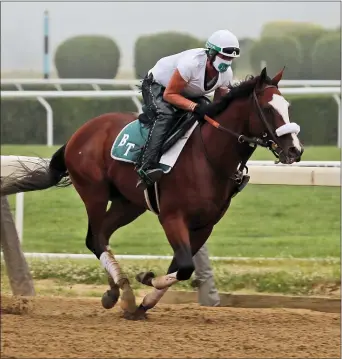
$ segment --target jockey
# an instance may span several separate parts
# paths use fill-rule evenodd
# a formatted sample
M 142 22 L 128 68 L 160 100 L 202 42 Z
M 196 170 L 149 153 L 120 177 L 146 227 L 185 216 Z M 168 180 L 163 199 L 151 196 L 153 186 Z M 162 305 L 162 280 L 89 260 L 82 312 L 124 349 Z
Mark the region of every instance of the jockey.
M 206 48 L 198 48 L 192 49 L 160 59 L 144 78 L 142 85 L 142 94 L 147 111 L 151 114 L 153 119 L 151 128 L 142 158 L 142 164 L 137 172 L 141 178 L 137 184 L 137 188 L 143 189 L 159 180 L 163 173 L 158 164 L 160 157 L 160 151 L 163 143 L 166 139 L 165 136 L 172 126 L 175 112 L 179 109 L 193 112 L 203 118 L 206 110 L 206 103 L 194 102 L 199 98 L 215 90 L 214 100 L 228 92 L 228 85 L 234 80 L 231 66 L 233 59 L 240 56 L 239 42 L 236 36 L 228 30 L 220 30 L 213 33 L 206 43 Z

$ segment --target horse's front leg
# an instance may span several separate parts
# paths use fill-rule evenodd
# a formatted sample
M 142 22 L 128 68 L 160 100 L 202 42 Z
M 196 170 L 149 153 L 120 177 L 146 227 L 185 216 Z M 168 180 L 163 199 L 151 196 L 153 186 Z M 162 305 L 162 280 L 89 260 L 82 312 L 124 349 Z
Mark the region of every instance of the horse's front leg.
M 144 312 L 153 308 L 157 304 L 167 291 L 171 285 L 161 289 L 154 288 L 153 290 L 144 297 L 142 302 L 139 307 L 139 310 L 142 310 Z M 155 276 L 153 272 L 142 272 L 137 275 L 136 278 L 140 283 L 147 285 L 152 286 L 152 280 Z M 174 256 L 167 272 L 167 275 L 178 271 L 177 261 Z
M 174 258 L 175 262 L 174 269 L 177 265 L 177 270 L 166 275 L 157 277 L 151 279 L 151 285 L 157 289 L 164 289 L 179 281 L 184 281 L 189 279 L 194 271 L 194 266 L 191 247 L 189 230 L 182 215 L 170 215 L 160 220 L 169 242 L 174 252 Z
M 154 272 L 143 272 L 138 274 L 136 278 L 139 282 L 149 286 L 153 286 L 153 280 L 163 278 L 156 283 L 161 283 L 168 284 L 163 288 L 159 287 L 159 290 L 155 287 L 152 292 L 148 293 L 144 298 L 139 308 L 141 310 L 146 311 L 153 308 L 160 300 L 170 287 L 174 284 L 178 282 L 177 277 L 174 281 L 174 273 L 178 273 L 179 270 L 177 262 L 177 258 L 174 256 L 168 270 L 167 275 L 155 278 Z M 204 244 L 212 231 L 213 226 L 208 226 L 198 230 L 194 231 L 190 231 L 191 254 L 193 257 Z M 171 279 L 166 279 L 170 276 L 171 274 Z M 194 263 L 196 266 L 196 262 L 194 259 Z
M 174 257 L 166 275 L 155 277 L 154 272 L 149 272 L 139 273 L 135 278 L 141 283 L 156 288 L 153 292 L 148 294 L 144 299 L 142 306 L 151 309 L 161 298 L 165 293 L 169 287 L 178 282 L 190 279 L 191 276 L 195 268 L 192 259 L 192 251 L 190 243 L 190 238 L 189 231 L 182 217 L 178 216 L 170 216 L 161 221 L 161 222 L 170 244 L 174 251 Z

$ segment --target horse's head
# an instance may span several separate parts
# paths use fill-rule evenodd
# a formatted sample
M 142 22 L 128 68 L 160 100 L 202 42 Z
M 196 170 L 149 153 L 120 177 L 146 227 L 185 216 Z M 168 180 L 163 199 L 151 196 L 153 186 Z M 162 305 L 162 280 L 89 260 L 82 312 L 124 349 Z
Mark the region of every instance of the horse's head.
M 249 129 L 250 135 L 261 138 L 268 148 L 278 157 L 280 162 L 286 164 L 290 164 L 294 162 L 299 162 L 304 149 L 298 137 L 300 127 L 295 123 L 290 121 L 289 109 L 290 105 L 282 95 L 278 88 L 278 84 L 282 77 L 284 68 L 271 80 L 267 75 L 266 68 L 264 68 L 259 76 L 255 78 L 256 84 L 252 95 L 253 109 L 250 113 L 249 124 Z

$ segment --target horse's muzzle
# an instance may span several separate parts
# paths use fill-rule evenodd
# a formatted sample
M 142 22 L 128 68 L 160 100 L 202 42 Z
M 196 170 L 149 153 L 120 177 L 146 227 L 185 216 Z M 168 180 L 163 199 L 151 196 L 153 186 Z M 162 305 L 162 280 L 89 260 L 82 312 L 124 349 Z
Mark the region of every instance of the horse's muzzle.
M 301 156 L 303 152 L 303 150 L 299 150 L 295 147 L 290 147 L 288 151 L 288 157 L 295 159 L 295 161 L 299 162 L 296 160 L 300 159 Z
M 299 150 L 295 147 L 290 147 L 287 152 L 287 154 L 283 153 L 285 152 L 280 153 L 279 160 L 281 163 L 286 164 L 291 164 L 295 162 L 299 162 L 301 161 L 301 157 L 304 151 L 304 149 L 300 150 L 302 151 Z

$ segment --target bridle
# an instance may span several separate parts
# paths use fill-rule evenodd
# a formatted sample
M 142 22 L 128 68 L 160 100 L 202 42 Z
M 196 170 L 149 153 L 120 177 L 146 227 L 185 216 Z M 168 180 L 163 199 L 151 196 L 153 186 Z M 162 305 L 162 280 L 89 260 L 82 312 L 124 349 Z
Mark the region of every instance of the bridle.
M 264 133 L 262 137 L 249 137 L 243 134 L 240 134 L 222 125 L 208 116 L 204 115 L 204 120 L 214 127 L 221 131 L 225 132 L 237 138 L 238 143 L 244 146 L 244 152 L 238 168 L 234 174 L 225 177 L 234 181 L 239 185 L 243 186 L 243 182 L 248 182 L 249 178 L 248 173 L 247 161 L 252 155 L 255 150 L 259 146 L 269 149 L 277 159 L 274 163 L 280 163 L 279 158 L 282 152 L 284 151 L 265 116 L 264 112 L 259 103 L 257 96 L 269 88 L 278 88 L 274 85 L 268 85 L 257 92 L 255 88 L 250 96 L 250 98 L 257 110 L 258 116 L 268 131 Z M 215 172 L 222 173 L 222 169 L 217 167 L 210 158 L 207 151 L 203 140 L 201 126 L 199 126 L 200 136 L 205 156 L 208 162 Z M 250 110 L 248 117 L 250 118 L 251 114 Z M 246 169 L 246 175 L 243 174 Z
M 258 92 L 254 89 L 252 94 L 251 99 L 256 107 L 258 116 L 265 126 L 269 133 L 265 132 L 262 138 L 258 137 L 249 137 L 243 134 L 239 134 L 220 124 L 216 121 L 207 116 L 204 116 L 204 119 L 210 124 L 219 130 L 230 134 L 237 138 L 237 141 L 242 144 L 244 143 L 249 144 L 255 147 L 259 146 L 267 148 L 278 158 L 284 150 L 283 150 L 270 125 L 266 118 L 264 112 L 259 103 L 257 96 L 264 91 L 269 88 L 278 88 L 274 85 L 268 85 Z M 267 138 L 270 134 L 271 139 Z M 250 118 L 251 113 L 250 111 L 249 116 Z

